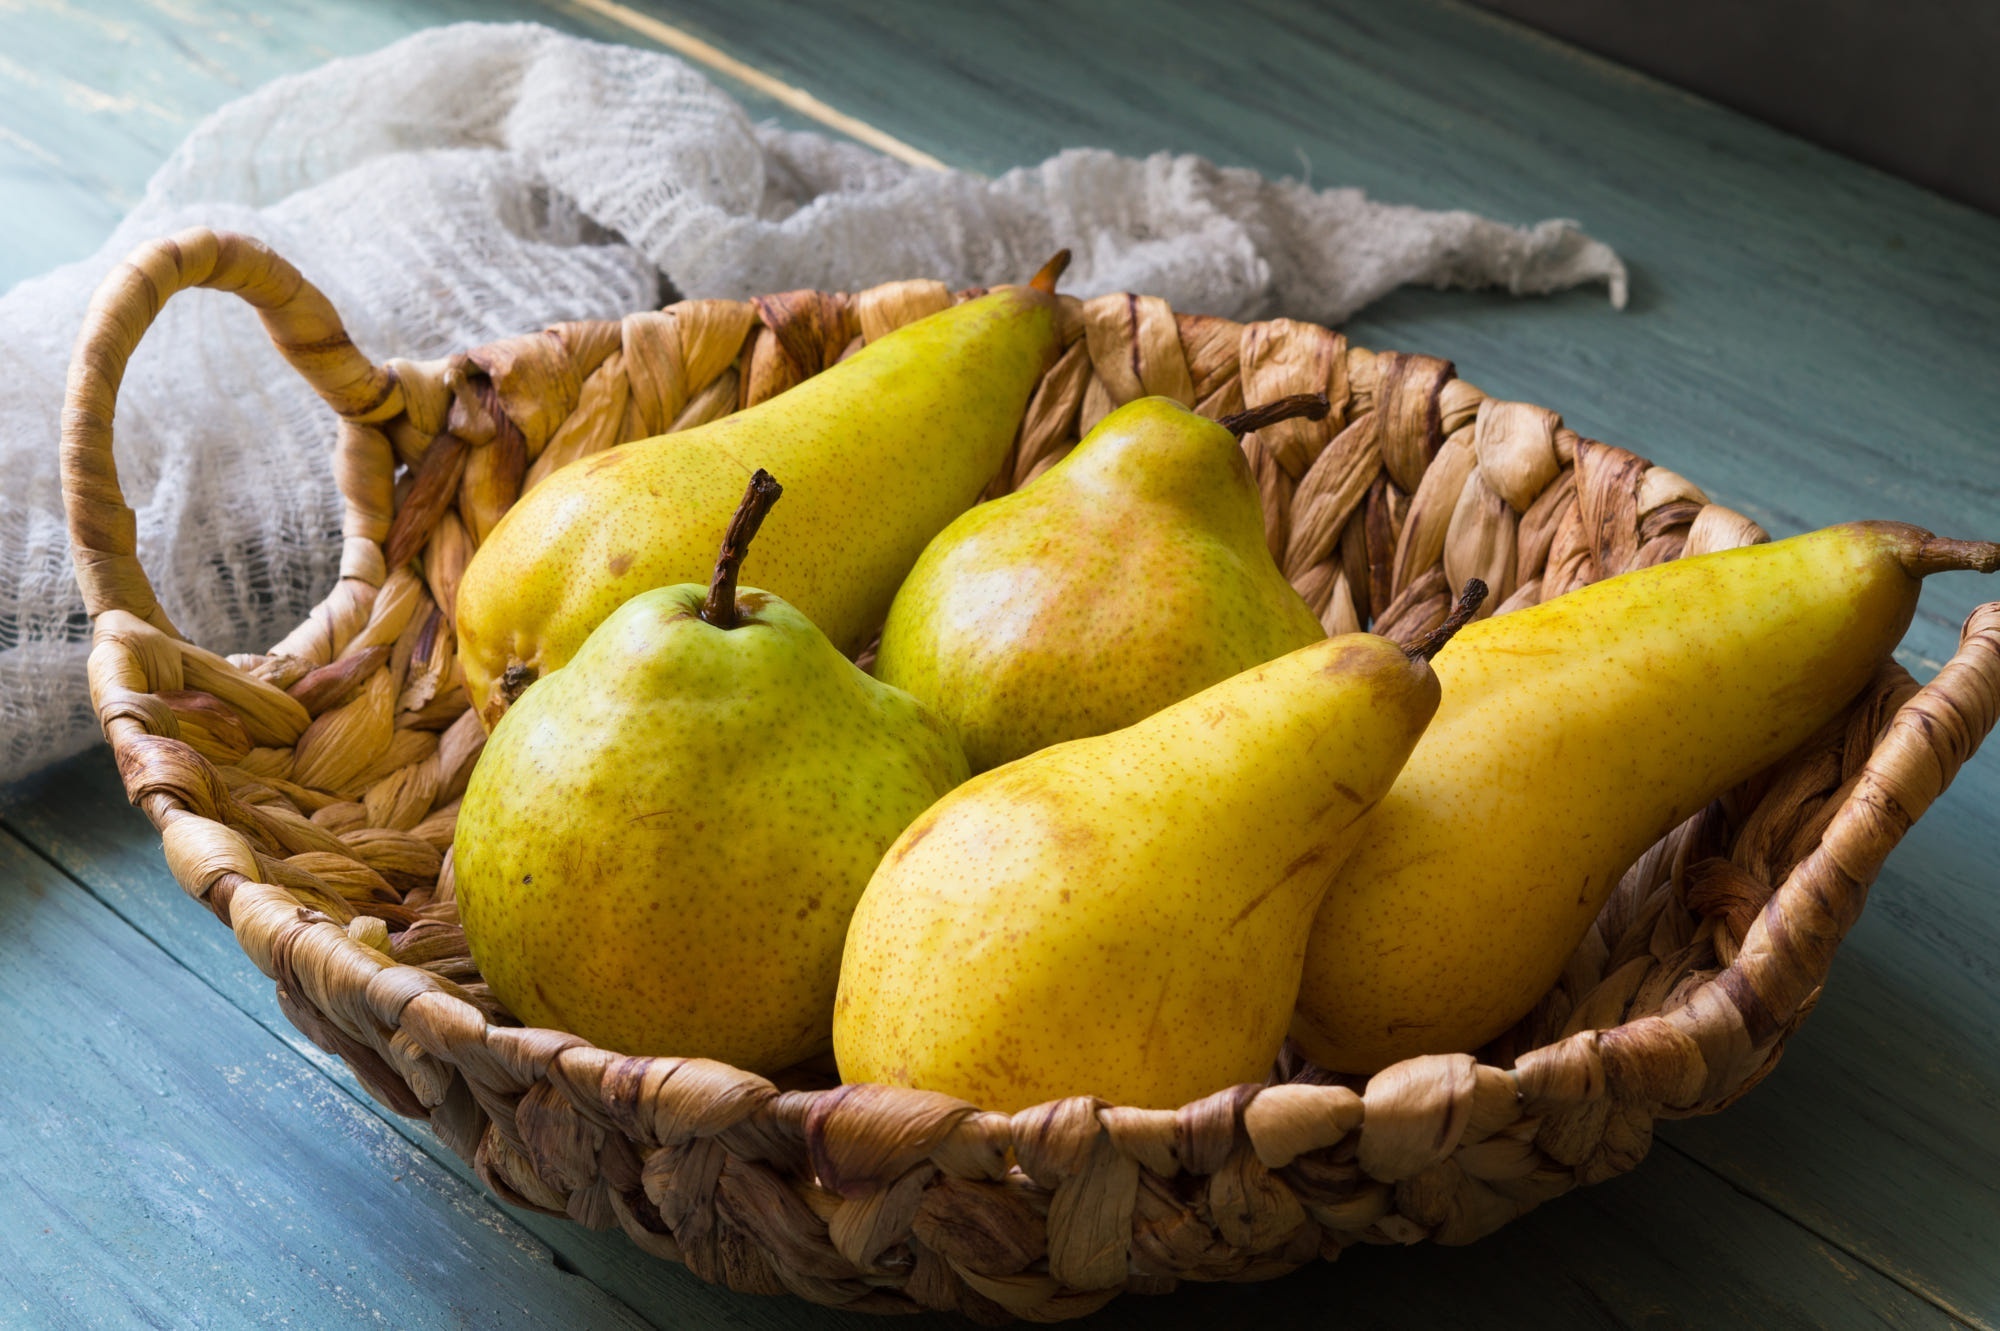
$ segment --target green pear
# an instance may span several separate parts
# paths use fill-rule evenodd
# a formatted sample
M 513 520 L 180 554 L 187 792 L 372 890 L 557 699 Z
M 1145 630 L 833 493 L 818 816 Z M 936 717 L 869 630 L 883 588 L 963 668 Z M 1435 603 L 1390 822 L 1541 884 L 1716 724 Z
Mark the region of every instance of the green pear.
M 493 991 L 523 1022 L 569 1031 L 618 1053 L 705 1056 L 768 1075 L 827 1049 L 843 938 L 853 906 L 886 848 L 914 818 L 967 775 L 963 756 L 945 724 L 905 693 L 865 676 L 798 610 L 769 593 L 734 585 L 745 547 L 777 488 L 761 470 L 725 541 L 714 584 L 665 587 L 636 596 L 603 622 L 566 666 L 530 686 L 494 729 L 465 794 L 454 841 L 458 907 L 473 957 Z
M 1032 393 L 1060 350 L 1053 287 L 1067 251 L 1026 287 L 1006 287 L 899 328 L 787 392 L 704 426 L 608 449 L 561 468 L 517 500 L 480 546 L 463 575 L 456 609 L 459 652 L 471 701 L 489 728 L 528 682 L 563 665 L 612 611 L 641 591 L 705 578 L 726 516 L 754 465 L 786 478 L 789 520 L 757 549 L 753 580 L 789 601 L 851 656 L 877 631 L 897 588 L 932 536 L 978 499 L 1013 443 Z
M 1619 879 L 1649 846 L 1712 800 L 1777 761 L 1842 711 L 1888 658 L 1912 619 L 1923 575 L 1946 569 L 1996 569 L 2000 545 L 1945 540 L 1901 523 L 1869 522 L 1841 525 L 1781 542 L 1701 555 L 1626 574 L 1468 628 L 1434 661 L 1445 702 L 1391 792 L 1375 812 L 1315 919 L 1293 1035 L 1304 1054 L 1326 1069 L 1363 1074 L 1415 1054 L 1471 1051 L 1513 1025 L 1555 982 Z
M 1264 1081 L 1282 1045 L 1300 978 L 1306 929 L 1325 887 L 1355 841 L 1362 816 L 1388 789 L 1439 702 L 1438 684 L 1423 656 L 1469 615 L 1485 588 L 1475 586 L 1453 624 L 1414 655 L 1376 635 L 1352 634 L 1318 642 L 1217 684 L 1124 730 L 1056 745 L 976 777 L 942 799 L 898 838 L 876 871 L 850 924 L 834 1018 L 835 1051 L 842 1079 L 928 1088 L 1006 1113 L 1055 1098 L 1090 1094 L 1127 1106 L 1170 1109 L 1237 1083 Z
M 965 512 L 928 545 L 891 605 L 875 665 L 876 674 L 931 705 L 957 726 L 974 772 L 985 770 L 1058 742 L 1122 729 L 1208 686 L 1327 636 L 1308 605 L 1285 580 L 1268 551 L 1258 492 L 1237 439 L 1245 431 L 1297 415 L 1325 416 L 1326 398 L 1297 397 L 1215 423 L 1161 397 L 1142 398 L 1112 412 L 1064 459 L 1018 492 Z

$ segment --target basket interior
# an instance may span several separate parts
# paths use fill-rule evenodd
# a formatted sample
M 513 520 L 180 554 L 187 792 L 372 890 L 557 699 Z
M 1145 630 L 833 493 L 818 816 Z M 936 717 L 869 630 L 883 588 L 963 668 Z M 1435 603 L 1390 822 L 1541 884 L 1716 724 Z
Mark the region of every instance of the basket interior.
M 861 1310 L 953 1309 L 984 1320 L 1076 1317 L 1125 1289 L 1161 1292 L 1183 1279 L 1263 1279 L 1358 1242 L 1469 1241 L 1567 1189 L 1629 1170 L 1646 1154 L 1656 1117 L 1718 1109 L 1764 1076 L 1806 1011 L 1876 864 L 2000 714 L 2000 604 L 1982 612 L 1958 658 L 1923 695 L 1889 662 L 1847 711 L 1782 762 L 1692 816 L 1631 865 L 1550 993 L 1486 1050 L 1408 1059 L 1363 1080 L 1331 1076 L 1286 1053 L 1268 1084 L 1227 1088 L 1171 1112 L 1071 1098 L 1006 1116 L 907 1088 L 837 1086 L 824 1059 L 767 1079 L 698 1058 L 633 1057 L 513 1021 L 480 978 L 459 926 L 450 848 L 459 801 L 485 735 L 468 702 L 449 613 L 471 554 L 517 498 L 560 465 L 625 441 L 692 427 L 783 391 L 877 336 L 971 295 L 928 282 L 677 305 L 611 322 L 564 324 L 437 362 L 368 365 L 321 296 L 255 241 L 196 230 L 146 248 L 107 282 L 72 375 L 65 477 L 80 581 L 96 622 L 92 693 L 130 795 L 158 826 L 174 876 L 233 930 L 295 1024 L 397 1113 L 420 1117 L 505 1201 L 609 1228 L 713 1281 Z M 1061 301 L 1063 345 L 989 494 L 1014 490 L 1048 467 L 1116 405 L 1157 393 L 1218 417 L 1293 394 L 1325 392 L 1333 411 L 1244 436 L 1274 558 L 1331 633 L 1368 627 L 1406 643 L 1432 630 L 1466 578 L 1484 579 L 1501 614 L 1629 569 L 1765 539 L 1762 531 L 1671 471 L 1568 430 L 1553 411 L 1489 398 L 1435 357 L 1360 349 L 1320 326 L 1186 316 L 1147 296 Z M 281 348 L 341 417 L 334 467 L 346 505 L 341 579 L 309 618 L 267 653 L 225 659 L 179 640 L 138 565 L 111 458 L 109 421 L 123 359 L 166 294 L 197 283 L 229 288 L 259 306 Z
M 377 426 L 343 425 L 341 474 L 353 530 L 389 489 L 394 516 L 374 543 L 385 577 L 355 567 L 310 619 L 267 654 L 230 658 L 249 687 L 165 691 L 183 740 L 211 764 L 251 832 L 261 875 L 358 940 L 440 978 L 499 1025 L 513 1020 L 480 979 L 457 923 L 449 852 L 458 800 L 484 739 L 456 662 L 450 609 L 469 556 L 513 500 L 560 465 L 619 443 L 694 426 L 773 396 L 890 329 L 975 293 L 904 281 L 857 294 L 797 292 L 745 302 L 693 301 L 611 322 L 565 324 L 438 363 L 394 363 L 406 410 Z M 1327 391 L 1334 407 L 1326 421 L 1288 421 L 1245 437 L 1275 558 L 1332 633 L 1367 628 L 1407 643 L 1436 626 L 1465 577 L 1484 577 L 1500 614 L 1598 579 L 1690 553 L 1764 539 L 1754 524 L 1710 502 L 1694 484 L 1621 449 L 1578 437 L 1543 407 L 1490 399 L 1435 357 L 1353 348 L 1337 332 L 1286 320 L 1252 324 L 1175 313 L 1157 299 L 1121 296 L 1063 303 L 1065 351 L 1035 395 L 1018 442 L 987 494 L 1008 493 L 1040 475 L 1112 408 L 1146 393 L 1171 396 L 1214 418 L 1292 392 Z M 1568 1034 L 1668 1009 L 1729 964 L 1762 903 L 1816 839 L 1884 722 L 1915 685 L 1891 664 L 1844 718 L 1786 762 L 1696 814 L 1632 866 L 1556 985 L 1527 1017 L 1478 1055 L 1495 1067 Z M 831 1063 L 822 1059 L 779 1077 L 784 1088 L 832 1085 Z M 1310 1082 L 1341 1081 L 1287 1054 L 1277 1075 Z

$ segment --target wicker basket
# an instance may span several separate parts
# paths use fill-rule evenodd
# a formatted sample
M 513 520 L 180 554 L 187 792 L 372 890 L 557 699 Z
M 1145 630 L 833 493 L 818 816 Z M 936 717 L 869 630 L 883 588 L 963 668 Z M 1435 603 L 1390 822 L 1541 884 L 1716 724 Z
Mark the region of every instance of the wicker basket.
M 1554 990 L 1518 1026 L 1481 1053 L 1412 1058 L 1362 1082 L 1295 1065 L 1287 1083 L 1229 1088 L 1175 1111 L 1134 1110 L 1077 1097 L 1006 1116 L 927 1092 L 831 1084 L 807 1068 L 774 1082 L 703 1059 L 627 1057 L 554 1030 L 520 1028 L 481 984 L 456 921 L 449 850 L 456 802 L 482 741 L 454 664 L 449 608 L 470 552 L 522 489 L 560 460 L 710 419 L 788 388 L 862 342 L 954 299 L 936 282 L 684 305 L 505 340 L 444 362 L 371 364 L 352 346 L 327 301 L 284 261 L 248 238 L 197 230 L 141 248 L 97 292 L 70 371 L 62 469 L 78 575 L 96 629 L 89 680 L 130 797 L 160 828 L 170 869 L 273 980 L 287 1016 L 397 1113 L 424 1118 L 504 1201 L 626 1231 L 639 1246 L 734 1288 L 865 1310 L 955 1309 L 981 1320 L 1073 1318 L 1128 1290 L 1164 1292 L 1183 1279 L 1263 1279 L 1358 1242 L 1468 1242 L 1560 1192 L 1632 1169 L 1647 1152 L 1655 1118 L 1715 1111 L 1765 1076 L 1807 1011 L 1886 854 L 1949 781 L 2000 713 L 2000 602 L 1973 614 L 1954 660 L 1924 689 L 1888 663 L 1848 713 L 1784 763 L 1700 812 L 1632 865 Z M 1672 472 L 1572 432 L 1544 408 L 1489 399 L 1440 359 L 1363 350 L 1314 325 L 1178 315 L 1157 298 L 1065 300 L 1066 351 L 1039 389 L 995 493 L 1024 484 L 1116 404 L 1154 392 L 1218 415 L 1291 392 L 1327 390 L 1334 415 L 1275 426 L 1247 439 L 1279 564 L 1329 626 L 1413 637 L 1442 619 L 1451 586 L 1481 575 L 1505 607 L 1530 604 L 1607 575 L 1764 535 Z M 139 566 L 111 455 L 112 408 L 126 359 L 168 296 L 193 285 L 234 291 L 259 310 L 277 346 L 341 418 L 335 466 L 345 505 L 342 581 L 306 622 L 264 656 L 223 658 L 179 638 Z

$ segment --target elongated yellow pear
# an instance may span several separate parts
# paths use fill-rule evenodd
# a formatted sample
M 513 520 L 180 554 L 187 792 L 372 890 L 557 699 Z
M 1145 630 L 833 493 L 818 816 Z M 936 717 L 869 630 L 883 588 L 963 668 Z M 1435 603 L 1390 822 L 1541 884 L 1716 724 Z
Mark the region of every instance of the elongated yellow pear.
M 1169 1109 L 1234 1084 L 1265 1080 L 1280 1049 L 1297 990 L 1307 926 L 1327 882 L 1352 845 L 1361 815 L 1385 793 L 1437 705 L 1439 687 L 1425 659 L 1375 635 L 1353 634 L 1319 642 L 1224 681 L 1124 730 L 1056 745 L 971 779 L 914 822 L 884 857 L 850 922 L 834 1019 L 835 1052 L 843 1080 L 929 1088 L 1002 1112 L 1069 1095 L 1096 1095 L 1123 1105 Z
M 791 603 L 851 657 L 879 627 L 897 588 L 932 536 L 975 501 L 1005 458 L 1036 385 L 1059 351 L 1053 291 L 1066 251 L 1027 287 L 1004 287 L 892 331 L 831 368 L 762 403 L 698 428 L 627 444 L 578 460 L 529 490 L 502 518 L 465 570 L 455 620 L 469 696 L 488 728 L 528 683 L 565 663 L 612 610 L 640 591 L 704 579 L 728 514 L 754 468 L 765 467 L 786 481 L 788 520 L 758 545 L 748 578 Z
M 1139 399 L 1110 413 L 1064 459 L 1017 493 L 970 509 L 932 540 L 894 600 L 882 636 L 874 674 L 921 699 L 957 726 L 974 772 L 998 765 L 1052 744 L 1124 728 L 1221 680 L 1327 636 L 1316 616 L 1284 578 L 1268 551 L 1257 488 L 1237 439 L 1244 433 L 1294 416 L 1323 417 L 1329 408 L 1322 394 L 1290 397 L 1215 423 L 1162 396 Z
M 1434 660 L 1445 701 L 1389 795 L 1367 820 L 1359 845 L 1332 886 L 1314 921 L 1293 1035 L 1306 1056 L 1327 1069 L 1364 1074 L 1414 1054 L 1472 1050 L 1510 1027 L 1551 987 L 1619 878 L 1647 847 L 1717 796 L 1781 758 L 1848 705 L 1904 635 L 1924 576 L 1947 569 L 1995 570 L 2000 545 L 1943 540 L 1903 523 L 1865 522 L 1833 527 L 1781 542 L 1702 555 L 1627 574 L 1467 628 Z
M 712 584 L 655 589 L 631 599 L 594 632 L 571 662 L 530 687 L 495 727 L 465 794 L 453 841 L 458 905 L 470 950 L 492 990 L 524 1022 L 568 1031 L 621 1054 L 704 1056 L 768 1074 L 826 1050 L 846 919 L 884 851 L 907 824 L 967 774 L 950 730 L 907 695 L 865 675 L 789 604 L 735 581 L 745 550 L 778 486 L 760 471 L 730 527 Z

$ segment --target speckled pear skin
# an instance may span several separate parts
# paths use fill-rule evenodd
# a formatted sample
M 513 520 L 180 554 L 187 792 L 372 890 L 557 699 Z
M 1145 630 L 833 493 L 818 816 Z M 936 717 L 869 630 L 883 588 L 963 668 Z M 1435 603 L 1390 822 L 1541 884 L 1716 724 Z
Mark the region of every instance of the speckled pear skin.
M 1854 523 L 1778 542 L 1692 557 L 1619 576 L 1466 628 L 1434 658 L 1445 701 L 1394 788 L 1373 815 L 1315 919 L 1293 1035 L 1304 1054 L 1327 1069 L 1364 1074 L 1415 1054 L 1474 1050 L 1512 1025 L 1554 984 L 1619 878 L 1647 848 L 1701 807 L 1794 749 L 1848 704 L 1898 644 L 1912 617 L 1921 581 L 1903 563 L 1927 534 L 1897 523 Z
M 1268 551 L 1257 489 L 1238 442 L 1229 431 L 1165 398 L 1151 396 L 1108 414 L 1069 455 L 1022 490 L 964 513 L 930 543 L 896 597 L 883 632 L 874 672 L 925 701 L 957 726 L 975 773 L 1060 742 L 1124 728 L 1210 685 L 1327 636 L 1315 615 L 1282 575 Z
M 1090 1094 L 1127 1107 L 1174 1108 L 1233 1084 L 1263 1081 L 1279 1051 L 1298 986 L 1306 928 L 1323 890 L 1354 841 L 1360 816 L 1385 793 L 1439 701 L 1431 669 L 1383 638 L 1358 634 L 1322 641 L 1222 682 L 1125 730 L 1057 745 L 973 778 L 920 817 L 890 848 L 850 923 L 834 1020 L 835 1051 L 843 1080 L 919 1087 L 958 1096 L 989 1110 L 1012 1111 L 1059 1097 Z
M 886 848 L 916 816 L 967 776 L 963 756 L 945 725 L 905 693 L 866 677 L 791 605 L 749 587 L 738 591 L 739 626 L 725 632 L 697 618 L 707 589 L 689 584 L 642 593 L 609 617 L 567 666 L 529 687 L 494 729 L 465 794 L 454 841 L 458 904 L 472 955 L 495 993 L 523 1022 L 569 1031 L 620 1054 L 705 1056 L 768 1075 L 826 1049 L 844 935 L 851 910 Z
M 610 613 L 640 591 L 707 578 L 728 515 L 755 467 L 783 477 L 788 519 L 758 542 L 743 577 L 782 595 L 851 656 L 878 630 L 896 590 L 930 538 L 974 502 L 1005 459 L 1034 389 L 1059 350 L 1053 297 L 1027 287 L 1006 287 L 897 329 L 822 373 L 756 406 L 694 429 L 624 445 L 575 461 L 529 491 L 507 512 L 469 563 L 459 591 L 456 623 L 469 696 L 489 728 L 510 701 L 499 685 L 510 664 L 534 678 L 562 666 Z

